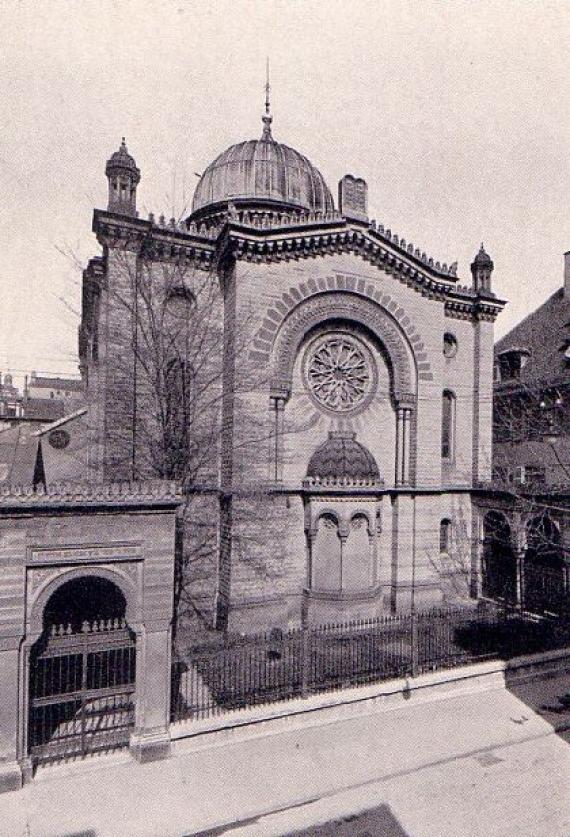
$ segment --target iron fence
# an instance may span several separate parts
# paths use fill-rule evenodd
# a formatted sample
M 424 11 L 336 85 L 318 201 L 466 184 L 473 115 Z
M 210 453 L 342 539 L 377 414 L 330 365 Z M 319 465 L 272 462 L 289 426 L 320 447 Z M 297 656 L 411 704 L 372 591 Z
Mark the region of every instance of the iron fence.
M 512 613 L 489 606 L 472 609 L 430 611 L 414 615 L 406 614 L 286 631 L 275 630 L 254 636 L 220 637 L 215 642 L 187 648 L 174 660 L 172 676 L 172 720 L 203 719 L 234 710 L 272 702 L 441 669 L 497 657 L 504 657 L 569 643 L 570 631 L 556 622 L 525 619 L 520 613 Z

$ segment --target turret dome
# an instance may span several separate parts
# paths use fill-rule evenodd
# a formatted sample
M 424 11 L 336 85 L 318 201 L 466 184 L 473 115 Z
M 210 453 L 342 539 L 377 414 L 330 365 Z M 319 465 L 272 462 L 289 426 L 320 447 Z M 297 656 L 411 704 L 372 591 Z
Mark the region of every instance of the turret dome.
M 491 258 L 485 250 L 483 243 L 482 242 L 480 248 L 474 259 L 473 264 L 480 266 L 494 266 Z
M 132 155 L 129 155 L 125 139 L 123 136 L 120 148 L 111 155 L 106 165 L 106 174 L 109 175 L 119 172 L 121 173 L 131 171 L 138 184 L 140 178 L 140 172 Z

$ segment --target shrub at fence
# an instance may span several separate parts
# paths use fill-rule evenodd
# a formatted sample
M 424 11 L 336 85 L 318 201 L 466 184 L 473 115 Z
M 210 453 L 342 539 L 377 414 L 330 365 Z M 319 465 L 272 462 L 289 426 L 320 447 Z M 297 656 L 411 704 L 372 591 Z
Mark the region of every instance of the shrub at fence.
M 334 625 L 323 625 L 284 632 L 275 629 L 265 634 L 243 637 L 217 636 L 215 642 L 189 648 L 173 663 L 172 702 L 172 720 L 198 719 L 245 707 L 435 670 L 496 657 L 508 657 L 563 645 L 568 642 L 568 626 L 555 622 L 526 620 L 519 614 L 500 613 L 494 608 L 480 607 L 476 609 L 431 611 L 414 615 L 407 614 Z

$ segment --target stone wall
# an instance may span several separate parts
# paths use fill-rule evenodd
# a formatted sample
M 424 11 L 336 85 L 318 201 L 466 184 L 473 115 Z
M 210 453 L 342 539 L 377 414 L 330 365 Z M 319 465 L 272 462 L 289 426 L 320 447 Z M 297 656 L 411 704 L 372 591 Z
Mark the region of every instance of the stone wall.
M 254 326 L 254 337 L 247 361 L 237 366 L 233 407 L 232 483 L 235 491 L 258 491 L 254 500 L 233 501 L 230 602 L 236 624 L 245 625 L 244 609 L 263 608 L 270 625 L 281 607 L 281 623 L 300 618 L 306 547 L 299 489 L 311 455 L 330 430 L 349 426 L 375 457 L 387 488 L 394 487 L 395 414 L 393 393 L 402 379 L 415 397 L 411 444 L 412 474 L 415 486 L 428 492 L 420 497 L 411 493 L 385 498 L 378 564 L 383 582 L 383 606 L 397 609 L 409 607 L 413 586 L 418 605 L 441 601 L 442 584 L 453 598 L 458 584 L 467 593 L 472 541 L 469 494 L 453 494 L 453 489 L 470 489 L 474 473 L 487 469 L 490 432 L 489 398 L 492 324 L 445 316 L 443 302 L 425 296 L 357 256 L 348 254 L 274 264 L 237 263 L 235 279 L 236 331 Z M 351 330 L 362 308 L 361 339 L 368 344 L 378 368 L 378 394 L 361 414 L 344 421 L 317 408 L 305 391 L 301 369 L 306 340 L 296 344 L 291 380 L 276 356 L 291 318 L 313 299 L 318 299 L 323 321 L 346 320 L 349 303 L 354 313 Z M 441 468 L 441 407 L 444 388 L 455 394 L 455 456 Z M 439 556 L 439 527 L 443 517 L 453 520 L 455 556 Z M 457 341 L 457 353 L 449 359 L 443 356 L 443 336 L 450 331 Z M 387 347 L 374 341 L 386 340 L 381 318 L 401 336 L 401 349 L 395 337 Z M 277 483 L 288 500 L 278 502 L 265 496 Z M 378 330 L 375 336 L 368 310 L 374 306 L 378 313 Z M 311 335 L 318 333 L 317 319 L 306 318 Z M 473 389 L 481 399 L 476 411 L 473 406 Z M 412 372 L 406 380 L 405 363 Z M 393 365 L 400 365 L 400 379 Z
M 173 610 L 174 536 L 175 509 L 181 497 L 167 486 L 156 486 L 146 491 L 134 486 L 78 486 L 53 487 L 49 492 L 5 491 L 0 500 L 0 791 L 18 787 L 28 764 L 26 741 L 28 664 L 30 650 L 43 631 L 43 610 L 52 593 L 62 584 L 75 578 L 101 577 L 113 582 L 122 591 L 127 603 L 126 616 L 129 626 L 137 635 L 137 664 L 136 721 L 133 733 L 133 749 L 144 759 L 147 738 L 154 754 L 168 749 L 170 661 L 170 633 Z
M 213 326 L 199 375 L 208 402 L 193 430 L 203 462 L 192 477 L 196 492 L 186 513 L 180 619 L 189 633 L 198 622 L 228 626 L 228 613 L 233 613 L 232 627 L 296 623 L 302 618 L 307 566 L 306 495 L 301 485 L 310 457 L 331 430 L 350 429 L 375 458 L 386 490 L 399 489 L 383 499 L 383 530 L 378 542 L 383 608 L 409 607 L 411 587 L 424 590 L 426 603 L 441 598 L 440 579 L 459 575 L 450 569 L 451 557 L 439 555 L 439 528 L 442 517 L 463 518 L 457 532 L 470 529 L 470 500 L 460 493 L 490 472 L 492 323 L 446 312 L 445 293 L 427 292 L 353 253 L 346 252 L 282 261 L 221 259 L 218 276 L 209 277 L 219 292 L 204 295 L 198 318 L 208 316 Z M 343 418 L 321 409 L 306 391 L 303 369 L 308 344 L 334 322 L 359 340 L 374 360 L 376 393 L 357 415 Z M 134 392 L 131 378 L 120 371 L 129 365 L 129 350 L 111 338 L 120 319 L 107 300 L 105 341 L 95 397 L 104 400 L 108 444 L 114 469 L 119 468 L 135 433 L 139 464 L 143 421 L 147 421 L 143 383 L 138 373 L 136 414 L 122 402 Z M 444 462 L 441 455 L 442 391 L 454 394 L 454 457 Z M 405 404 L 410 427 L 405 456 L 407 473 L 398 475 L 397 411 Z M 125 282 L 124 261 L 132 255 L 110 248 L 108 255 L 108 281 Z M 177 263 L 163 258 L 149 263 L 151 281 L 160 288 Z M 206 274 L 191 267 L 183 279 L 190 289 L 199 286 Z M 451 332 L 458 347 L 453 357 L 443 357 L 443 338 Z M 406 492 L 406 485 L 427 493 Z

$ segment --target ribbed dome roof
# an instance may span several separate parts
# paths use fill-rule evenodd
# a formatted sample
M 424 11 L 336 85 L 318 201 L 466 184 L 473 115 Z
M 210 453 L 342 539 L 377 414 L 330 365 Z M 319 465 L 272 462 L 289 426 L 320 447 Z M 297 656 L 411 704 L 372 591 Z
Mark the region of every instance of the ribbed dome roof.
M 121 145 L 119 149 L 113 153 L 107 162 L 106 167 L 107 174 L 112 170 L 122 169 L 121 170 L 127 169 L 132 171 L 133 173 L 140 174 L 134 158 L 128 152 L 125 139 L 123 136 Z
M 200 178 L 194 194 L 192 209 L 193 213 L 207 206 L 229 201 L 274 201 L 307 210 L 328 212 L 334 210 L 333 198 L 321 174 L 306 157 L 287 145 L 274 141 L 265 118 L 266 127 L 260 140 L 250 140 L 233 145 L 221 154 L 209 165 Z
M 492 260 L 485 250 L 482 242 L 481 246 L 476 256 L 475 256 L 473 264 L 478 265 L 493 265 Z
M 307 478 L 330 480 L 337 480 L 376 481 L 380 479 L 379 469 L 373 456 L 364 446 L 356 441 L 356 434 L 336 431 L 329 432 L 329 437 L 326 442 L 319 447 L 311 457 L 307 470 Z

